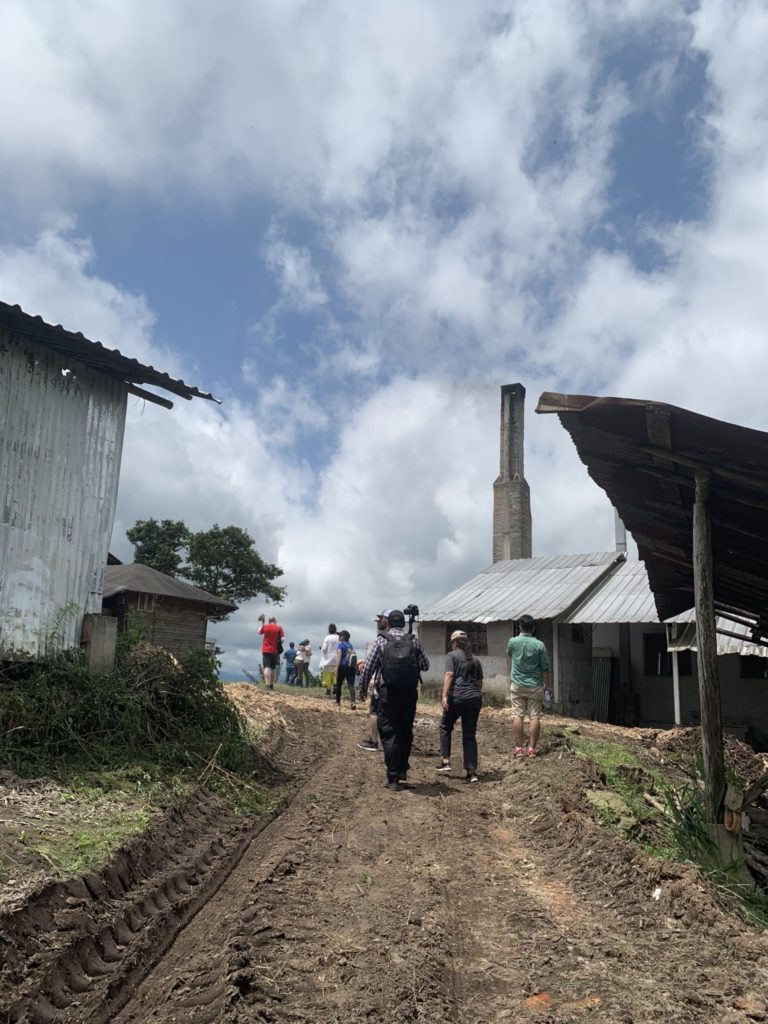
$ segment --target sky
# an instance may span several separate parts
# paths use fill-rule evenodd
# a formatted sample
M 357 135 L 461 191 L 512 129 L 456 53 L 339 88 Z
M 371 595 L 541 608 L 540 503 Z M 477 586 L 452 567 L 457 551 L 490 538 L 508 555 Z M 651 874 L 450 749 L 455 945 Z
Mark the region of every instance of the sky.
M 277 614 L 290 639 L 320 641 L 330 620 L 349 629 L 358 647 L 373 637 L 375 612 L 414 602 L 423 608 L 491 563 L 492 483 L 498 471 L 500 385 L 520 381 L 527 388 L 525 473 L 531 487 L 534 555 L 610 550 L 614 544 L 613 514 L 556 418 L 533 413 L 542 390 L 658 400 L 766 430 L 768 205 L 768 4 L 763 0 L 547 0 L 322 0 L 231 0 L 221 5 L 190 5 L 184 0 L 5 0 L 0 9 L 0 298 L 212 392 L 222 403 L 176 401 L 171 412 L 130 397 L 112 551 L 130 561 L 125 531 L 139 518 L 182 518 L 192 530 L 233 523 L 248 530 L 263 557 L 280 565 L 289 596 L 279 609 L 255 598 L 209 631 L 223 650 L 223 674 L 236 677 L 259 663 L 258 614 Z

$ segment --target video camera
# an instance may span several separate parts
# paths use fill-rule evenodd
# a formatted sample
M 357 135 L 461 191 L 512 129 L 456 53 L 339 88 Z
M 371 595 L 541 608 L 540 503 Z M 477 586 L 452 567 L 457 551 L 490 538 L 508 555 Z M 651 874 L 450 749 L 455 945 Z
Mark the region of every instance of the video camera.
M 408 604 L 403 610 L 404 615 L 408 617 L 408 630 L 411 635 L 412 633 L 414 620 L 418 618 L 419 614 L 419 608 L 414 604 Z

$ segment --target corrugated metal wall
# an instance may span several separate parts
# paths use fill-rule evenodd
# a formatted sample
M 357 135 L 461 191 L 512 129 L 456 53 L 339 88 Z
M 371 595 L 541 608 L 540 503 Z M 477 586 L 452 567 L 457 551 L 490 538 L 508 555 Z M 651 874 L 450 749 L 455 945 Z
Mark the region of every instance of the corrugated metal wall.
M 14 338 L 0 328 L 0 657 L 41 656 L 49 648 L 59 649 L 78 645 L 83 613 L 100 612 L 103 573 L 114 518 L 127 402 L 127 386 L 30 340 Z

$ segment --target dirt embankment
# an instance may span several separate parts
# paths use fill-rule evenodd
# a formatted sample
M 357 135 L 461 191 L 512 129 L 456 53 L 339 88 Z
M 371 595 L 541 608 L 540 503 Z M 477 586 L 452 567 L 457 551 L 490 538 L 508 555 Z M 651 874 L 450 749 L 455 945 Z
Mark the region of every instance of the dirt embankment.
M 157 847 L 103 874 L 49 893 L 47 905 L 31 905 L 6 922 L 3 1011 L 9 1020 L 135 1022 L 360 1024 L 536 1022 L 738 1022 L 768 1020 L 768 940 L 727 912 L 694 870 L 658 861 L 596 823 L 582 794 L 595 781 L 586 763 L 567 751 L 550 720 L 540 759 L 513 761 L 507 713 L 483 711 L 479 736 L 483 779 L 478 786 L 436 775 L 437 719 L 424 711 L 419 716 L 409 792 L 385 792 L 381 756 L 358 749 L 367 718 L 303 697 L 273 697 L 288 724 L 285 742 L 272 758 L 292 787 L 284 813 L 258 832 L 208 806 L 166 825 L 167 833 L 156 833 Z

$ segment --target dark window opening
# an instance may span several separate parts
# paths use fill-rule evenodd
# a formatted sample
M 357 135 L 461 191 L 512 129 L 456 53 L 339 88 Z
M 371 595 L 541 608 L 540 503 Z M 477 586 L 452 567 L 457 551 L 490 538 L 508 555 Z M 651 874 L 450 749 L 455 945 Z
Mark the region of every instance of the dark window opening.
M 487 636 L 487 628 L 485 624 L 474 623 L 470 622 L 458 622 L 446 624 L 445 638 L 446 650 L 450 650 L 450 637 L 453 632 L 457 630 L 463 630 L 467 635 L 469 642 L 471 653 L 479 655 L 487 655 L 488 651 Z
M 583 644 L 585 641 L 584 626 L 580 624 L 573 624 L 571 627 L 571 641 L 575 644 Z
M 672 653 L 668 652 L 665 633 L 644 633 L 643 638 L 643 672 L 645 676 L 666 676 L 671 677 L 673 673 L 672 664 Z M 692 653 L 689 649 L 678 653 L 678 670 L 680 676 L 690 676 L 692 672 Z
M 768 658 L 757 656 L 740 656 L 740 677 L 744 679 L 756 679 L 768 677 Z

